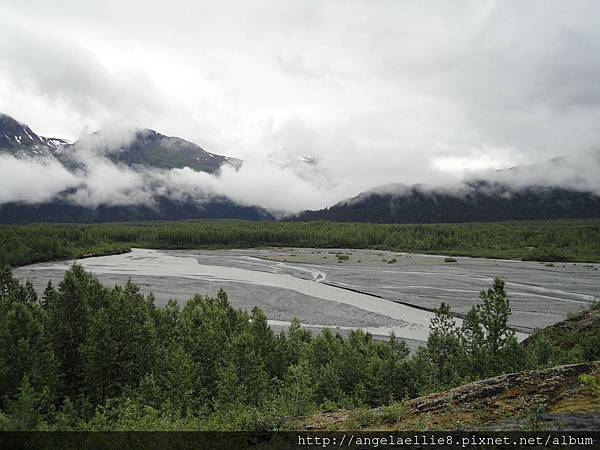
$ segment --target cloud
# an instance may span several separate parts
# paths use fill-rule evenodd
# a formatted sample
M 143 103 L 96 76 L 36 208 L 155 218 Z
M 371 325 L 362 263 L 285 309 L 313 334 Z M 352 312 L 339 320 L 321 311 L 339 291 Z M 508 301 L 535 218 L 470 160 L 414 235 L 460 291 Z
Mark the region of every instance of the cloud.
M 27 93 L 32 97 L 60 108 L 67 107 L 80 119 L 93 116 L 100 122 L 128 122 L 129 117 L 140 119 L 154 114 L 163 107 L 152 83 L 145 72 L 134 67 L 120 68 L 118 72 L 111 70 L 90 50 L 79 44 L 76 36 L 66 34 L 62 31 L 54 32 L 43 23 L 37 23 L 0 9 L 5 19 L 0 30 L 0 79 L 18 93 Z M 72 126 L 69 131 L 74 132 Z
M 518 189 L 530 186 L 552 187 L 556 186 L 580 191 L 593 192 L 597 195 L 600 195 L 600 152 L 589 152 L 578 156 L 578 159 L 555 158 L 533 165 L 519 166 L 500 171 L 483 171 L 469 175 L 471 179 L 477 178 L 499 183 Z
M 212 191 L 222 194 L 243 204 L 262 206 L 276 213 L 304 210 L 337 201 L 341 192 L 336 189 L 324 189 L 318 184 L 301 176 L 291 168 L 287 167 L 282 168 L 265 159 L 246 160 L 239 171 L 232 168 L 223 168 L 219 176 L 209 177 L 209 185 Z M 190 183 L 196 181 L 197 173 L 193 175 L 187 169 Z M 173 175 L 180 175 L 175 170 Z
M 38 203 L 51 200 L 65 190 L 76 187 L 79 183 L 78 178 L 67 170 L 57 161 L 48 159 L 25 159 L 6 154 L 0 154 L 0 204 L 10 202 Z
M 116 165 L 102 157 L 87 159 L 85 171 L 76 172 L 80 181 L 80 185 L 76 192 L 66 195 L 67 200 L 84 206 L 95 207 L 102 205 L 132 205 L 141 204 L 150 205 L 154 204 L 152 185 L 148 183 L 143 174 L 130 169 L 125 166 Z
M 210 174 L 193 170 L 188 167 L 179 169 L 163 170 L 140 167 L 131 168 L 126 166 L 114 164 L 104 157 L 90 153 L 80 158 L 86 168 L 76 172 L 81 185 L 77 192 L 67 195 L 69 201 L 86 206 L 144 204 L 148 206 L 154 206 L 157 197 L 166 197 L 176 201 L 203 203 L 218 197 L 226 197 L 238 203 L 249 206 L 260 206 L 280 214 L 318 207 L 323 204 L 338 201 L 341 192 L 330 189 L 325 189 L 309 180 L 304 179 L 290 168 L 282 168 L 264 159 L 247 160 L 239 170 L 231 166 L 223 166 L 219 174 Z
M 308 209 L 315 209 L 334 204 L 345 197 L 349 186 L 323 181 L 323 177 L 327 172 L 319 166 L 319 162 L 310 160 L 310 164 L 298 167 L 293 164 L 283 164 L 271 157 L 253 158 L 244 162 L 240 169 L 225 164 L 217 175 L 195 171 L 188 167 L 168 170 L 139 166 L 131 167 L 111 162 L 106 155 L 128 144 L 139 131 L 132 129 L 116 128 L 91 135 L 79 141 L 72 147 L 63 148 L 61 156 L 70 172 L 54 159 L 15 158 L 9 155 L 0 155 L 0 204 L 8 202 L 38 203 L 58 199 L 93 208 L 103 205 L 143 205 L 155 207 L 158 196 L 176 201 L 201 203 L 224 197 L 246 206 L 261 206 L 280 216 Z M 514 167 L 506 170 L 476 170 L 495 164 L 486 160 L 476 160 L 469 166 L 472 170 L 464 172 L 466 182 L 485 180 L 518 189 L 529 186 L 560 186 L 572 189 L 600 193 L 600 181 L 596 175 L 600 170 L 600 154 L 589 152 L 585 160 L 572 160 L 557 158 L 536 165 Z M 470 193 L 473 188 L 463 182 L 420 184 L 415 187 L 423 192 L 442 191 L 461 196 Z M 362 188 L 355 189 L 354 196 L 363 191 L 399 195 L 409 192 L 412 188 L 404 183 L 381 184 L 374 189 Z M 450 158 L 441 160 L 446 170 L 453 169 L 453 165 L 461 167 L 464 163 Z
M 202 203 L 218 197 L 226 197 L 244 205 L 265 207 L 276 213 L 281 213 L 317 207 L 323 203 L 336 201 L 341 192 L 323 185 L 322 174 L 315 172 L 316 178 L 309 177 L 305 171 L 313 167 L 297 167 L 277 164 L 267 158 L 252 158 L 244 162 L 240 169 L 226 164 L 218 174 L 211 174 L 195 171 L 189 168 L 165 170 L 142 166 L 131 167 L 111 162 L 107 156 L 128 145 L 138 134 L 148 130 L 114 127 L 86 136 L 73 145 L 60 148 L 58 155 L 64 166 L 55 159 L 16 158 L 2 154 L 0 173 L 2 177 L 0 203 L 23 201 L 29 203 L 38 203 L 58 199 L 93 208 L 103 205 L 138 205 L 155 206 L 157 197 L 166 197 L 176 201 Z
M 588 154 L 598 149 L 600 134 L 600 7 L 597 2 L 460 0 L 455 2 L 335 1 L 243 1 L 204 2 L 180 1 L 175 4 L 152 0 L 103 1 L 83 6 L 74 0 L 6 0 L 0 10 L 4 19 L 0 34 L 0 109 L 30 124 L 37 132 L 74 138 L 110 124 L 143 126 L 188 139 L 215 153 L 241 157 L 248 162 L 241 171 L 214 177 L 191 173 L 128 174 L 99 165 L 97 181 L 88 181 L 88 189 L 104 199 L 111 197 L 101 181 L 120 176 L 124 184 L 115 197 L 124 202 L 135 189 L 155 191 L 160 180 L 166 180 L 167 190 L 181 193 L 199 186 L 204 193 L 223 193 L 249 203 L 261 202 L 274 208 L 319 208 L 376 186 L 392 183 L 442 185 L 458 183 L 474 171 L 505 169 L 512 166 L 538 164 L 561 155 L 579 169 L 549 169 L 544 177 L 531 176 L 533 181 L 581 186 L 594 184 Z M 318 160 L 318 176 L 277 160 L 279 169 L 268 163 L 268 155 L 289 160 L 308 155 Z

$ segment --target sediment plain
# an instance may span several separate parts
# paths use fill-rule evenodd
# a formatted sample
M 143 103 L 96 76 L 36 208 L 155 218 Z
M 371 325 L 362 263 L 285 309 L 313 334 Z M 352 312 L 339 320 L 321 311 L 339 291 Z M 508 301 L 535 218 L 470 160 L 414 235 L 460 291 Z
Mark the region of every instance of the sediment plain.
M 353 328 L 363 328 L 382 338 L 393 332 L 413 345 L 426 339 L 432 309 L 446 301 L 459 316 L 477 303 L 480 290 L 489 287 L 495 275 L 504 278 L 511 302 L 512 314 L 509 324 L 519 331 L 520 340 L 534 330 L 563 320 L 569 313 L 583 309 L 600 296 L 600 264 L 572 263 L 547 263 L 460 257 L 449 263 L 444 255 L 423 255 L 371 250 L 292 248 L 266 248 L 237 250 L 161 250 L 133 249 L 131 253 L 82 259 L 78 262 L 93 272 L 104 285 L 124 284 L 130 278 L 146 293 L 154 292 L 157 304 L 164 304 L 171 298 L 183 303 L 195 294 L 213 295 L 221 288 L 225 289 L 233 306 L 249 310 L 256 306 L 262 309 L 275 329 L 285 328 L 295 316 L 309 329 L 334 328 L 343 334 Z M 15 275 L 21 279 L 29 279 L 40 293 L 50 279 L 56 285 L 73 261 L 60 261 L 30 265 L 15 269 Z

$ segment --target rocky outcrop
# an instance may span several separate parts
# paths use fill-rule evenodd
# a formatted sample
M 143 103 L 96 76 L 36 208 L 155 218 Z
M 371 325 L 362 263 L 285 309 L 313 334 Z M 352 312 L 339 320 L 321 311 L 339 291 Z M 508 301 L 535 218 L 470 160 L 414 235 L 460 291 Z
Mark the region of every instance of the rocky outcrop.
M 365 430 L 480 430 L 552 429 L 573 430 L 596 430 L 600 428 L 600 397 L 579 379 L 582 374 L 592 375 L 600 383 L 600 362 L 585 363 L 559 366 L 543 370 L 526 371 L 508 374 L 474 382 L 446 391 L 431 394 L 406 401 L 391 415 L 388 408 L 371 409 L 365 420 L 365 411 L 360 412 L 362 423 L 357 421 L 357 411 L 339 411 L 311 416 L 291 425 L 292 428 L 319 430 L 350 430 L 359 428 Z
M 514 402 L 513 408 L 524 410 L 531 406 L 540 402 L 547 404 L 554 403 L 558 401 L 575 386 L 580 384 L 578 380 L 580 374 L 600 371 L 600 363 L 585 363 L 554 367 L 546 370 L 526 371 L 504 375 L 475 382 L 452 389 L 447 391 L 413 399 L 405 403 L 408 412 L 413 414 L 426 413 L 443 413 L 450 408 L 454 411 L 479 409 L 496 405 L 500 407 L 505 407 Z

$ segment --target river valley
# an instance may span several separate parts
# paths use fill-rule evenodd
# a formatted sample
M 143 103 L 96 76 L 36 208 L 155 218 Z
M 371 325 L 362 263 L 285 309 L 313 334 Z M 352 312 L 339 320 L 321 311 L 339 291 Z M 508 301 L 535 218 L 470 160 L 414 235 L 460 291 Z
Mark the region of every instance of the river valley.
M 569 312 L 581 310 L 600 295 L 599 264 L 529 262 L 458 257 L 455 262 L 448 262 L 443 256 L 396 253 L 371 250 L 272 248 L 236 250 L 169 250 L 133 249 L 131 253 L 82 259 L 78 262 L 92 272 L 106 285 L 123 284 L 130 278 L 146 293 L 153 292 L 158 304 L 164 304 L 171 298 L 183 303 L 195 294 L 214 295 L 221 286 L 228 294 L 233 306 L 249 310 L 256 305 L 264 310 L 272 327 L 278 329 L 287 327 L 294 316 L 309 329 L 333 328 L 343 334 L 354 327 L 370 331 L 375 337 L 384 338 L 393 332 L 413 346 L 427 339 L 429 322 L 433 314 L 429 311 L 443 302 L 449 303 L 459 316 L 465 314 L 472 305 L 478 302 L 479 291 L 490 286 L 495 275 L 505 279 L 513 313 L 510 322 L 522 339 L 536 328 L 546 326 L 564 319 Z M 56 284 L 73 261 L 60 261 L 32 265 L 15 269 L 15 275 L 21 279 L 30 279 L 40 293 L 50 279 Z

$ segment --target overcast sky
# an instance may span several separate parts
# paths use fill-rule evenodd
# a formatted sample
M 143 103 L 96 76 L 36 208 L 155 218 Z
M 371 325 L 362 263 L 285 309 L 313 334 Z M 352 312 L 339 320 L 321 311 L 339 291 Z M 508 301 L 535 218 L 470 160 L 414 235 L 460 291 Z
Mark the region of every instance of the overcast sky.
M 87 2 L 76 0 L 3 0 L 0 7 L 0 110 L 28 123 L 38 134 L 72 139 L 112 124 L 141 126 L 194 141 L 209 151 L 259 162 L 272 152 L 315 155 L 329 181 L 306 193 L 299 188 L 306 201 L 297 207 L 318 207 L 378 185 L 394 182 L 443 184 L 455 181 L 467 171 L 493 169 L 540 162 L 561 154 L 579 162 L 598 152 L 600 132 L 600 1 L 357 1 L 347 0 L 199 1 L 111 0 Z M 260 169 L 245 174 L 244 183 L 254 183 L 268 195 L 272 186 L 263 184 Z

